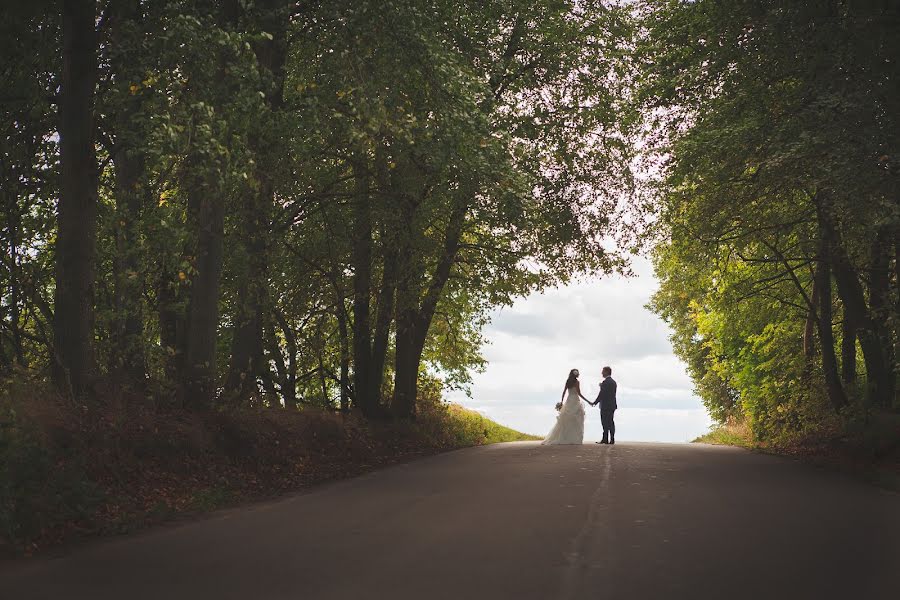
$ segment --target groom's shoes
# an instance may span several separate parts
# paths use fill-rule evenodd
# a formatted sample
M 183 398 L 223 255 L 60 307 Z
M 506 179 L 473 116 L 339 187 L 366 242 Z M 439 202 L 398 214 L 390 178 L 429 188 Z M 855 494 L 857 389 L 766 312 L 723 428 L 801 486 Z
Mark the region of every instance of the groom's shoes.
M 605 437 L 601 439 L 602 440 L 595 443 L 599 444 L 608 444 L 610 443 L 606 437 Z

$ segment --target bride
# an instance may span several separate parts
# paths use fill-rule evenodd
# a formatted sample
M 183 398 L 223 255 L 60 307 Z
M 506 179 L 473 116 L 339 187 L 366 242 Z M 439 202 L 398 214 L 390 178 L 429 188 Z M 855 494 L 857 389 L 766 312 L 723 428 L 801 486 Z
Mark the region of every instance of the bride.
M 580 392 L 579 373 L 578 369 L 571 369 L 563 393 L 563 399 L 556 424 L 541 444 L 546 445 L 575 444 L 583 444 L 585 411 L 580 399 L 590 402 Z

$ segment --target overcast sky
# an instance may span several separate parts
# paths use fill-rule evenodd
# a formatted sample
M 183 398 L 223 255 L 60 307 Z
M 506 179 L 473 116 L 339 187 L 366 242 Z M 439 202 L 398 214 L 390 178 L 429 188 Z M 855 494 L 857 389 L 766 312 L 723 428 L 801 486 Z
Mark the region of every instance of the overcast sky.
M 702 405 L 692 392 L 692 385 L 683 365 L 671 352 L 666 324 L 644 307 L 657 285 L 648 262 L 638 258 L 633 265 L 637 278 L 612 277 L 579 282 L 521 299 L 512 306 L 497 311 L 485 332 L 490 344 L 483 349 L 489 363 L 484 373 L 476 375 L 471 399 L 460 392 L 451 395 L 452 400 L 480 412 L 490 418 L 521 431 L 543 436 L 550 430 L 556 418 L 555 403 L 559 401 L 568 371 L 578 367 L 583 395 L 593 400 L 597 396 L 602 366 L 610 365 L 618 385 L 617 440 L 686 442 L 708 431 L 711 421 Z M 586 406 L 585 440 L 598 440 L 602 434 L 599 409 Z

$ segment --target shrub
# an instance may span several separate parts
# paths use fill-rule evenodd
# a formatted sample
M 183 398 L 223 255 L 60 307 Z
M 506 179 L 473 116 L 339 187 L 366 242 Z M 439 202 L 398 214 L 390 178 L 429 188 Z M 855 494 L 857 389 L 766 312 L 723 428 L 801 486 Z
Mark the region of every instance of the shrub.
M 0 542 L 21 551 L 26 541 L 33 539 L 46 529 L 80 521 L 91 514 L 100 496 L 97 489 L 87 478 L 78 458 L 60 456 L 41 434 L 37 425 L 29 421 L 18 408 L 15 395 L 7 393 L 0 396 Z

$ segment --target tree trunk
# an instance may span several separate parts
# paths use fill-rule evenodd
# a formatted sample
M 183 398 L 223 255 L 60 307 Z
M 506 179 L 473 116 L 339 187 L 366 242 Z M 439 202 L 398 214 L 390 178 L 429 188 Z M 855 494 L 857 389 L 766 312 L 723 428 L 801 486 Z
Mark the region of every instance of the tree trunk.
M 816 355 L 815 340 L 815 333 L 817 325 L 817 315 L 819 303 L 819 286 L 816 284 L 818 267 L 813 271 L 813 283 L 811 296 L 806 319 L 803 338 L 803 351 L 808 365 L 812 365 L 814 359 Z
M 266 245 L 266 236 L 270 230 L 268 215 L 274 196 L 270 182 L 262 181 L 260 187 L 260 193 L 257 197 L 250 196 L 244 206 L 242 212 L 239 246 L 246 258 L 245 271 L 240 274 L 238 285 L 237 304 L 231 343 L 231 358 L 224 386 L 224 394 L 229 404 L 245 404 L 258 390 L 258 381 L 265 367 L 263 352 L 263 312 L 267 295 L 268 277 L 268 255 Z
M 844 305 L 845 314 L 856 326 L 865 361 L 867 378 L 866 394 L 868 403 L 873 406 L 889 406 L 893 398 L 894 380 L 892 365 L 889 364 L 889 351 L 866 303 L 865 295 L 857 274 L 843 245 L 833 219 L 825 210 L 819 210 L 824 230 L 839 295 Z
M 339 377 L 340 393 L 340 409 L 343 413 L 349 410 L 349 377 L 351 358 L 349 344 L 349 335 L 347 321 L 347 316 L 343 305 L 344 299 L 339 297 L 337 300 L 342 304 L 336 310 L 337 316 L 339 337 L 340 355 Z
M 258 140 L 253 144 L 257 162 L 256 178 L 259 182 L 258 195 L 248 197 L 242 215 L 239 243 L 247 257 L 247 271 L 239 281 L 237 312 L 234 319 L 235 325 L 232 336 L 231 359 L 225 383 L 225 393 L 233 402 L 242 403 L 257 391 L 257 380 L 262 377 L 265 369 L 263 334 L 263 317 L 267 312 L 265 306 L 267 301 L 269 256 L 266 241 L 271 228 L 270 215 L 275 203 L 275 186 L 269 171 L 275 158 L 272 140 Z M 270 34 L 273 38 L 258 40 L 253 46 L 260 71 L 271 76 L 271 83 L 265 93 L 265 101 L 271 115 L 277 114 L 283 103 L 284 70 L 287 52 L 288 1 L 284 0 L 264 0 L 257 5 L 260 12 L 259 29 Z
M 366 386 L 362 393 L 369 403 L 372 413 L 377 416 L 383 416 L 386 411 L 382 405 L 382 388 L 384 381 L 391 329 L 394 322 L 399 271 L 400 224 L 396 218 L 394 207 L 383 207 L 379 233 L 381 249 L 382 274 L 378 293 L 374 325 L 364 335 L 372 337 L 368 342 L 371 347 L 368 363 L 365 368 Z M 384 156 L 383 147 L 376 151 L 375 162 L 378 185 L 383 195 L 398 199 L 402 197 L 391 178 L 387 165 L 388 159 Z M 371 221 L 366 239 L 371 239 Z M 370 287 L 373 284 L 370 271 L 368 275 Z M 367 319 L 370 319 L 370 309 L 367 304 Z M 368 250 L 371 265 L 371 244 Z M 368 304 L 370 295 L 365 300 Z
M 416 346 L 420 357 L 424 346 L 430 325 L 433 320 L 440 298 L 449 279 L 459 251 L 466 214 L 468 210 L 468 204 L 460 200 L 454 207 L 449 219 L 445 235 L 443 252 L 432 276 L 417 318 L 416 335 Z
M 377 406 L 381 406 L 382 385 L 384 381 L 391 326 L 393 322 L 397 282 L 397 264 L 398 260 L 396 246 L 394 240 L 388 240 L 388 232 L 382 231 L 382 238 L 386 244 L 382 251 L 383 267 L 375 321 L 370 370 L 369 389 L 367 393 L 376 400 Z
M 379 401 L 377 396 L 371 393 L 372 389 L 371 379 L 372 353 L 371 325 L 370 321 L 372 276 L 372 235 L 373 231 L 369 189 L 369 181 L 367 161 L 363 152 L 358 151 L 352 165 L 354 175 L 355 189 L 352 202 L 353 218 L 352 258 L 354 271 L 353 278 L 353 322 L 352 326 L 353 380 L 354 400 L 365 417 L 377 417 Z
M 196 237 L 195 272 L 191 279 L 191 295 L 188 310 L 185 367 L 185 400 L 188 406 L 200 410 L 211 408 L 216 390 L 216 349 L 219 289 L 222 268 L 223 248 L 224 202 L 216 185 L 199 185 L 190 190 L 189 205 L 193 227 Z
M 830 267 L 827 249 L 823 242 L 820 248 L 820 262 L 816 275 L 816 284 L 818 288 L 819 304 L 819 312 L 817 324 L 819 334 L 821 359 L 826 392 L 833 407 L 836 411 L 844 407 L 847 403 L 846 395 L 839 378 L 837 361 L 835 353 L 835 344 L 832 326 L 832 301 Z
M 184 404 L 182 384 L 184 379 L 184 363 L 186 352 L 186 321 L 183 312 L 180 308 L 177 287 L 181 285 L 178 275 L 169 268 L 162 266 L 155 283 L 161 349 L 165 356 L 165 377 L 167 382 L 175 387 L 179 403 Z
M 125 156 L 130 151 L 119 148 L 114 159 L 116 166 L 116 200 L 118 224 L 117 233 L 117 260 L 115 282 L 116 334 L 113 360 L 117 369 L 121 369 L 131 383 L 142 385 L 146 374 L 143 338 L 143 280 L 140 263 L 140 250 L 138 246 L 140 213 L 142 209 L 142 193 L 139 187 L 139 177 L 143 170 L 142 161 Z
M 288 357 L 288 363 L 284 364 L 277 342 L 276 336 L 272 334 L 272 353 L 278 370 L 281 375 L 281 392 L 286 408 L 297 408 L 296 385 L 297 340 L 293 330 L 282 312 L 276 306 L 274 313 L 276 320 L 284 335 Z
M 420 237 L 416 231 L 414 221 L 417 204 L 412 198 L 400 196 L 399 229 L 397 254 L 398 276 L 397 281 L 394 390 L 391 406 L 391 412 L 396 419 L 415 419 L 417 387 L 420 353 L 417 352 L 417 326 L 419 306 L 419 293 L 421 282 L 425 274 L 419 249 L 415 247 L 414 240 Z
M 145 157 L 143 151 L 144 135 L 135 124 L 143 99 L 142 94 L 130 94 L 125 97 L 120 110 L 115 115 L 115 142 L 110 151 L 115 169 L 116 239 L 116 256 L 114 260 L 114 299 L 115 315 L 113 345 L 110 360 L 110 369 L 123 375 L 133 385 L 139 387 L 144 384 L 146 376 L 143 333 L 143 280 L 140 264 L 141 251 L 138 244 L 144 197 L 140 182 L 145 170 Z M 129 47 L 128 30 L 141 25 L 141 8 L 139 0 L 124 0 L 110 5 L 108 9 L 110 37 L 110 44 L 120 48 Z M 111 56 L 111 69 L 120 88 L 130 81 L 141 80 L 142 73 L 136 73 L 131 55 L 119 52 Z
M 416 417 L 416 403 L 418 376 L 420 357 L 416 355 L 414 340 L 414 333 L 407 314 L 407 318 L 397 317 L 397 334 L 395 350 L 394 392 L 391 405 L 391 412 L 395 418 L 411 420 Z
M 97 37 L 95 29 L 96 5 L 95 0 L 64 0 L 62 6 L 63 62 L 59 107 L 60 167 L 61 173 L 56 248 L 56 274 L 54 328 L 55 351 L 54 378 L 61 391 L 84 395 L 95 368 L 93 337 L 94 329 L 94 288 L 98 190 L 97 165 L 94 143 L 94 90 L 97 78 Z
M 890 288 L 891 284 L 892 232 L 888 227 L 882 227 L 877 233 L 870 248 L 870 257 L 868 294 L 873 335 L 883 353 L 883 362 L 877 366 L 881 373 L 876 382 L 878 398 L 881 406 L 886 408 L 892 406 L 897 388 L 896 382 L 894 344 L 892 332 L 892 320 L 897 317 L 893 313 Z
M 856 382 L 856 349 L 857 335 L 856 326 L 845 313 L 842 323 L 841 358 L 841 380 L 846 387 Z
M 468 205 L 465 201 L 459 201 L 454 207 L 449 219 L 445 235 L 443 252 L 430 279 L 423 300 L 419 303 L 418 283 L 424 274 L 418 266 L 418 261 L 413 257 L 415 249 L 406 244 L 401 244 L 401 251 L 408 254 L 399 264 L 406 267 L 408 275 L 398 293 L 398 302 L 395 385 L 392 411 L 397 418 L 414 418 L 417 393 L 418 373 L 428 332 L 440 299 L 457 257 Z M 410 232 L 405 238 L 412 237 Z

